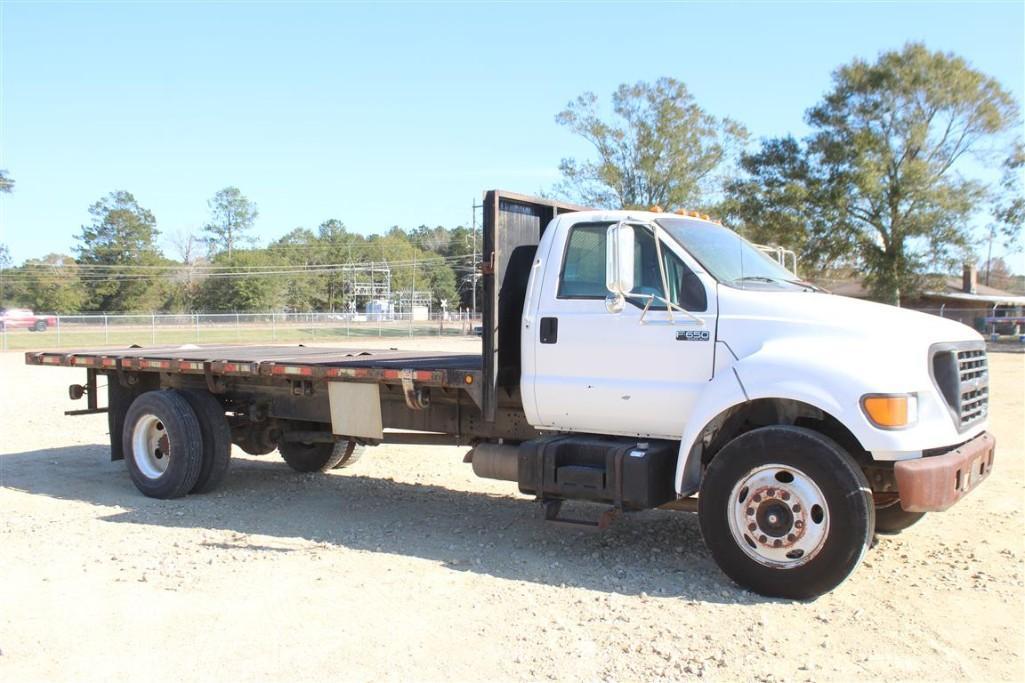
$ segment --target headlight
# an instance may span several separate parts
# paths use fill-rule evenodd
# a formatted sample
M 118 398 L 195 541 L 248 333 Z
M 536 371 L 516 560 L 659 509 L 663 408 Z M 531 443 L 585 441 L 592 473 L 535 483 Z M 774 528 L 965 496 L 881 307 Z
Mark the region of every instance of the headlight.
M 872 424 L 883 429 L 900 429 L 913 425 L 917 420 L 917 395 L 910 394 L 872 394 L 862 397 L 861 402 L 862 409 Z

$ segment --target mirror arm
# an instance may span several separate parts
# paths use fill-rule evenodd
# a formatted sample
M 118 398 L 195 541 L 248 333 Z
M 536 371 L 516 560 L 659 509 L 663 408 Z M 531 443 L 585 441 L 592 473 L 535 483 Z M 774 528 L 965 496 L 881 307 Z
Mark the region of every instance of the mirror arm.
M 670 321 L 674 322 L 671 311 L 674 309 L 684 315 L 692 321 L 704 327 L 706 321 L 676 304 L 654 294 L 637 294 L 632 297 L 646 297 L 647 301 L 643 309 L 639 322 L 643 324 L 645 321 L 645 317 L 652 303 L 656 299 L 667 306 L 667 309 L 670 313 Z

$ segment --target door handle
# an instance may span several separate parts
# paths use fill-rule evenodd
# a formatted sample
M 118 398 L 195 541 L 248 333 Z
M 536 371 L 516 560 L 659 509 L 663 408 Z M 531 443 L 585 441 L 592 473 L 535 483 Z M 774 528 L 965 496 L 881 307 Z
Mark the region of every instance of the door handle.
M 545 344 L 553 344 L 557 343 L 558 333 L 558 319 L 554 317 L 541 317 L 539 326 L 540 332 L 540 343 Z

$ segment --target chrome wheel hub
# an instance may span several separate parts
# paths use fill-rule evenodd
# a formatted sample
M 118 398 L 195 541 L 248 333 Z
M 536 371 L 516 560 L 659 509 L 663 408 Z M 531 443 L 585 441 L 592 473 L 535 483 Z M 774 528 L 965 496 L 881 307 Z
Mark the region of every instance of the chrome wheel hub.
M 812 479 L 796 468 L 775 464 L 770 464 L 753 469 L 740 479 L 731 492 L 727 514 L 730 530 L 738 546 L 750 557 L 761 564 L 776 568 L 791 568 L 809 562 L 821 549 L 829 532 L 829 512 L 824 495 Z
M 132 435 L 132 457 L 139 471 L 146 477 L 150 479 L 157 479 L 166 471 L 171 455 L 171 445 L 162 421 L 154 415 L 144 415 L 136 422 Z

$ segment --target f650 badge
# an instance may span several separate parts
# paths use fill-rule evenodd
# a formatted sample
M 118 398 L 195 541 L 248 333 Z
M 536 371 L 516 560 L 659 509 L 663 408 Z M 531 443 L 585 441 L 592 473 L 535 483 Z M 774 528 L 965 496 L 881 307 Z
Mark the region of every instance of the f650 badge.
M 681 341 L 710 341 L 710 332 L 706 330 L 688 330 L 684 331 L 682 330 L 676 332 L 676 340 Z

